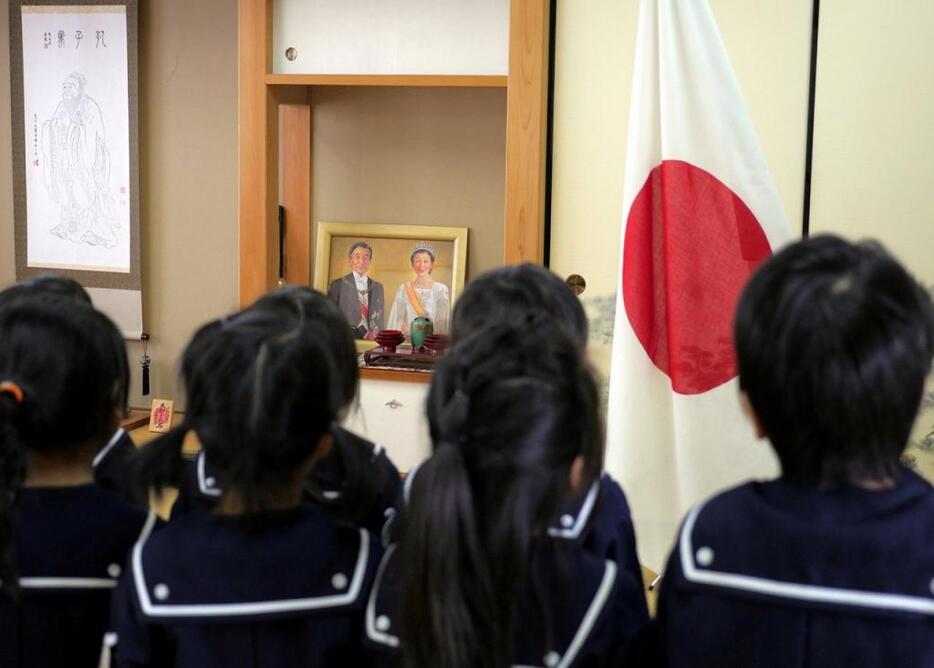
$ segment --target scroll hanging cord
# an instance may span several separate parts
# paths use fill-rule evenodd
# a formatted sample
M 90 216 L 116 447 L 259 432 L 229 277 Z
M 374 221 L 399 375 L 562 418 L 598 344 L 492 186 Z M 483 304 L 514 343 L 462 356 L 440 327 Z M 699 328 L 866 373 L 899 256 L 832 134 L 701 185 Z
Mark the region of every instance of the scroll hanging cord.
M 143 345 L 143 354 L 140 360 L 142 375 L 142 395 L 146 396 L 150 394 L 150 372 L 151 358 L 148 354 L 148 345 L 150 338 L 149 333 L 142 333 L 140 337 Z

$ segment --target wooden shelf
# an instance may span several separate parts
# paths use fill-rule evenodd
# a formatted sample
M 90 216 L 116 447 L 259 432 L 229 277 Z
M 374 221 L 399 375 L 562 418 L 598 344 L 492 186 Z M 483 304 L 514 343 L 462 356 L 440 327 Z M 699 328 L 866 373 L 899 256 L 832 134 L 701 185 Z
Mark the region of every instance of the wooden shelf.
M 509 0 L 509 75 L 428 75 L 272 74 L 273 0 L 238 0 L 238 156 L 239 302 L 244 307 L 276 285 L 278 265 L 278 204 L 284 204 L 303 224 L 310 212 L 314 193 L 301 191 L 311 179 L 312 105 L 307 89 L 316 86 L 333 86 L 500 89 L 506 91 L 505 202 L 503 222 L 503 263 L 543 262 L 549 32 L 551 3 L 540 0 Z M 290 234 L 287 227 L 285 245 L 286 281 L 304 282 L 308 240 L 303 236 Z M 285 202 L 280 202 L 279 148 L 281 136 L 298 137 L 299 142 L 281 157 L 286 175 L 283 180 L 299 187 L 287 189 Z M 280 109 L 289 105 L 305 105 L 307 110 L 292 109 L 280 126 Z
M 151 411 L 143 409 L 131 409 L 126 416 L 121 422 L 121 427 L 128 432 L 143 426 L 148 426 Z
M 381 380 L 421 383 L 430 383 L 434 374 L 429 372 L 411 371 L 400 369 L 392 369 L 360 367 L 360 379 Z
M 265 74 L 266 85 L 346 86 L 362 86 L 379 87 L 383 86 L 404 87 L 441 87 L 464 88 L 507 88 L 508 77 L 503 75 L 343 75 L 304 74 Z

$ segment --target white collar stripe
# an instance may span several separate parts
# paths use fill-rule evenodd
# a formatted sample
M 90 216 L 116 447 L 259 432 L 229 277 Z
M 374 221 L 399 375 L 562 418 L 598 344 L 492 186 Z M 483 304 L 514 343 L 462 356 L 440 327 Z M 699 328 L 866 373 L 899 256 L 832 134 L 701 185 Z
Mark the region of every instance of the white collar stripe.
M 565 528 L 549 527 L 548 534 L 553 537 L 569 539 L 577 539 L 581 534 L 588 521 L 595 504 L 599 490 L 600 480 L 596 480 L 592 485 L 579 511 L 571 528 Z
M 118 442 L 126 431 L 121 427 L 116 430 L 116 431 L 107 443 L 95 456 L 92 461 L 92 468 L 96 468 Z
M 153 604 L 149 596 L 142 564 L 142 551 L 149 534 L 140 537 L 133 549 L 132 560 L 134 580 L 139 600 L 144 614 L 151 616 L 180 617 L 213 617 L 276 613 L 311 610 L 350 604 L 358 597 L 361 590 L 367 567 L 369 552 L 369 536 L 366 530 L 360 528 L 359 533 L 360 538 L 359 551 L 352 581 L 346 594 L 270 601 L 211 604 Z
M 558 664 L 557 668 L 566 668 L 574 663 L 577 655 L 586 641 L 602 611 L 611 592 L 616 578 L 617 568 L 614 562 L 607 560 L 602 580 L 582 621 L 570 644 Z
M 388 547 L 378 568 L 370 594 L 365 613 L 365 622 L 366 632 L 369 638 L 374 641 L 395 648 L 399 646 L 400 642 L 398 637 L 385 632 L 381 631 L 376 628 L 376 618 L 375 609 L 377 597 L 385 570 L 393 553 L 397 546 L 393 544 Z
M 421 464 L 421 462 L 412 468 L 411 468 L 405 478 L 403 485 L 403 499 L 406 506 L 409 504 L 411 492 L 411 488 L 416 474 Z
M 117 579 L 97 578 L 65 577 L 23 577 L 19 579 L 20 587 L 24 589 L 112 589 L 116 587 Z
M 202 494 L 210 496 L 221 496 L 223 491 L 216 487 L 207 485 L 205 470 L 205 459 L 203 451 L 199 453 L 197 460 L 197 474 L 199 489 Z
M 762 577 L 700 569 L 695 565 L 692 541 L 692 533 L 703 504 L 694 508 L 687 517 L 679 540 L 680 558 L 685 578 L 693 582 L 788 599 L 853 606 L 858 607 L 934 615 L 934 600 L 908 595 L 847 589 L 766 579 Z
M 617 568 L 614 562 L 607 560 L 601 582 L 570 644 L 564 654 L 557 668 L 566 668 L 572 664 L 589 636 L 610 595 L 616 578 Z M 395 543 L 388 547 L 376 574 L 365 613 L 366 633 L 371 640 L 396 648 L 400 645 L 399 638 L 376 628 L 376 602 L 383 574 L 396 547 Z

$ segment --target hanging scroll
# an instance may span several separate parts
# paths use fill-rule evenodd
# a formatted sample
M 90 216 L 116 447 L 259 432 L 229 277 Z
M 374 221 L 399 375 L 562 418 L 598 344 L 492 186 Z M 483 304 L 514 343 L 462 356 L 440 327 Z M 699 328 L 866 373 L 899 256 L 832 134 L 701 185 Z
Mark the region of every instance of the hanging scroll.
M 10 11 L 12 97 L 13 101 L 14 199 L 17 279 L 48 272 L 70 276 L 87 287 L 96 305 L 113 317 L 128 338 L 138 338 L 142 332 L 137 129 L 137 0 L 54 3 L 47 0 L 13 0 Z

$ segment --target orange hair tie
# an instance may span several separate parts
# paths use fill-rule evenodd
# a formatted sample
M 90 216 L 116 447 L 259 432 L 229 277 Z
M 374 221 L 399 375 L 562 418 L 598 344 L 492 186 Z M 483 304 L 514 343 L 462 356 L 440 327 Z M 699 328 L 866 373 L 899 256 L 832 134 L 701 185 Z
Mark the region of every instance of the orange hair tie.
M 23 402 L 24 398 L 24 393 L 20 386 L 14 382 L 10 381 L 0 382 L 0 394 L 7 393 L 12 395 L 18 404 Z

